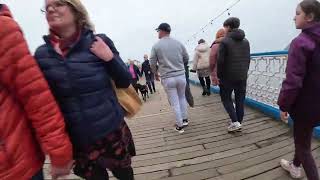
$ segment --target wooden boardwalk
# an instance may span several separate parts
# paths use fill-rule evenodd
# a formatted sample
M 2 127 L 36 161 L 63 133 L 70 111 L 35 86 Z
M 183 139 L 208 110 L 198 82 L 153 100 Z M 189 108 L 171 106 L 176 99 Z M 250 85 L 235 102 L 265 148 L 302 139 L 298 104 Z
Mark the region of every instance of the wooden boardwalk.
M 279 165 L 280 158 L 291 158 L 293 155 L 294 147 L 292 133 L 286 125 L 280 122 L 275 121 L 255 110 L 246 107 L 245 113 L 244 128 L 242 133 L 229 134 L 226 130 L 229 119 L 223 108 L 218 95 L 213 95 L 209 97 L 201 97 L 200 87 L 192 87 L 196 107 L 189 109 L 190 123 L 184 134 L 179 134 L 173 130 L 175 122 L 173 113 L 168 105 L 168 102 L 163 90 L 158 83 L 159 92 L 151 96 L 144 105 L 142 111 L 133 119 L 127 121 L 133 133 L 137 151 L 137 155 L 133 160 L 133 164 L 136 180 L 153 180 L 157 179 L 180 180 L 200 180 L 204 179 L 221 180 L 238 180 L 242 179 L 259 180 L 269 180 L 273 179 L 282 180 L 290 179 L 287 173 L 282 170 Z M 315 139 L 312 146 L 314 155 L 316 156 L 318 165 L 320 165 L 320 143 Z M 73 175 L 63 179 L 80 179 Z

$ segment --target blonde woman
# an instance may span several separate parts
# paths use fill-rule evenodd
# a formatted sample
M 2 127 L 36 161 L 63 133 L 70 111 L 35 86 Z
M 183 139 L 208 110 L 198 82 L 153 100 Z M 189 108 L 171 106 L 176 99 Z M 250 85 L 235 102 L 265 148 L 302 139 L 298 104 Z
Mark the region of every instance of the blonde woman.
M 131 157 L 135 155 L 135 149 L 131 133 L 127 125 L 124 120 L 124 113 L 112 88 L 111 80 L 114 80 L 117 87 L 126 88 L 131 84 L 131 76 L 121 58 L 112 41 L 105 34 L 95 35 L 93 25 L 91 24 L 86 10 L 79 0 L 46 0 L 44 10 L 49 27 L 49 35 L 44 36 L 45 44 L 39 47 L 35 53 L 35 57 L 49 84 L 59 104 L 64 115 L 67 127 L 74 149 L 75 168 L 74 169 L 75 174 L 88 180 L 104 180 L 109 179 L 106 169 L 111 170 L 116 178 L 125 180 L 129 180 L 133 179 L 133 171 L 131 167 Z

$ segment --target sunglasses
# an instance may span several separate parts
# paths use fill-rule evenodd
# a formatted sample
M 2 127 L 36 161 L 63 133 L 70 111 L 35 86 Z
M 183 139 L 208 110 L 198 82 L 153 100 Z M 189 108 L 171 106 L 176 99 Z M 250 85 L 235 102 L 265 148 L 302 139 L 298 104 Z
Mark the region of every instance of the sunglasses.
M 51 8 L 55 11 L 60 8 L 68 5 L 68 2 L 63 0 L 56 0 L 58 1 L 54 1 L 53 3 L 47 4 L 43 9 L 42 7 L 41 12 L 46 14 L 47 13 L 48 13 L 49 8 Z

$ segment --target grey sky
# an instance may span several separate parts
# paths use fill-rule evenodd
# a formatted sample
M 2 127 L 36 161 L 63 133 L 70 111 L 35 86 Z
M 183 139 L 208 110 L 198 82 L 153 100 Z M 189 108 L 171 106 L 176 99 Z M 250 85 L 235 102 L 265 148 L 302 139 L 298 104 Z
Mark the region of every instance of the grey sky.
M 91 18 L 96 27 L 97 33 L 105 33 L 112 39 L 120 52 L 122 57 L 125 61 L 129 58 L 136 59 L 142 61 L 144 53 L 150 54 L 152 45 L 158 40 L 156 31 L 154 29 L 162 22 L 168 22 L 172 27 L 172 36 L 184 43 L 189 51 L 191 58 L 198 39 L 203 38 L 211 43 L 214 39 L 215 33 L 221 26 L 223 22 L 228 16 L 226 13 L 211 25 L 205 33 L 201 33 L 189 43 L 185 42 L 203 26 L 233 3 L 237 0 L 164 0 L 160 1 L 150 0 L 119 0 L 115 1 L 93 0 L 82 0 L 89 12 Z M 300 31 L 295 30 L 293 19 L 295 13 L 295 9 L 300 0 L 242 0 L 230 11 L 231 15 L 241 18 L 241 27 L 246 33 L 251 45 L 251 52 L 259 52 L 283 50 L 287 45 Z M 48 32 L 45 16 L 40 12 L 40 8 L 44 6 L 44 0 L 33 0 L 29 1 L 21 0 L 0 0 L 0 2 L 8 4 L 14 16 L 23 29 L 32 53 L 39 45 L 43 44 L 42 36 Z

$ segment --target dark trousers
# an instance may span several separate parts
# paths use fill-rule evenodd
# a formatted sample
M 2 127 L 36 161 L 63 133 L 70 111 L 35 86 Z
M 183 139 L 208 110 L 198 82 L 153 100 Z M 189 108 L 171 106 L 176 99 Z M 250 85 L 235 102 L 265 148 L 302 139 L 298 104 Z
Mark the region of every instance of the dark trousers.
M 318 124 L 315 122 L 308 121 L 302 118 L 296 118 L 292 117 L 294 121 L 294 136 L 295 150 L 295 154 L 293 162 L 296 167 L 298 167 L 302 165 L 306 173 L 308 180 L 319 180 L 319 177 L 317 167 L 313 157 L 311 153 L 311 143 L 313 131 L 313 128 Z
M 210 77 L 198 77 L 201 85 L 204 89 L 207 88 L 207 90 L 210 90 L 211 82 Z
M 36 175 L 31 178 L 31 180 L 44 180 L 43 172 L 42 168 Z
M 156 92 L 155 85 L 154 81 L 147 81 L 147 83 L 149 90 L 151 93 Z
M 134 175 L 132 167 L 129 167 L 127 168 L 112 170 L 112 174 L 115 175 L 113 176 L 120 180 L 134 180 Z M 92 170 L 93 176 L 92 175 L 90 179 L 85 179 L 88 180 L 109 180 L 109 176 L 107 170 L 103 168 L 99 167 L 94 167 L 93 172 Z
M 233 122 L 237 122 L 242 123 L 244 114 L 244 104 L 246 92 L 246 80 L 232 81 L 221 80 L 220 83 L 219 88 L 220 86 L 220 92 L 221 100 L 225 109 L 229 115 L 232 121 Z M 235 94 L 235 106 L 234 108 L 232 97 L 232 92 L 236 93 Z

